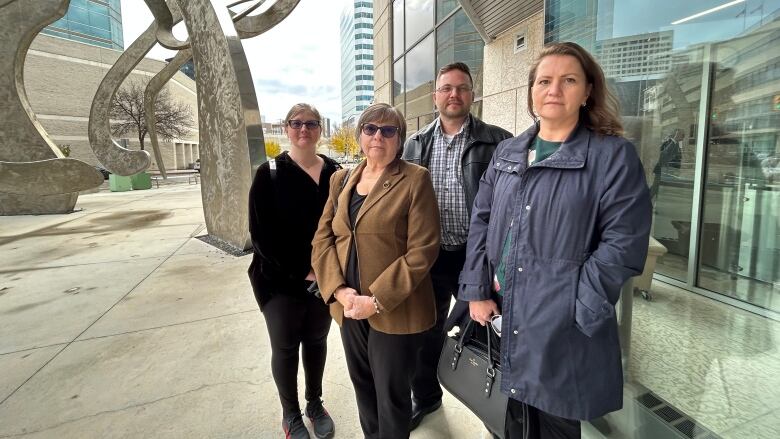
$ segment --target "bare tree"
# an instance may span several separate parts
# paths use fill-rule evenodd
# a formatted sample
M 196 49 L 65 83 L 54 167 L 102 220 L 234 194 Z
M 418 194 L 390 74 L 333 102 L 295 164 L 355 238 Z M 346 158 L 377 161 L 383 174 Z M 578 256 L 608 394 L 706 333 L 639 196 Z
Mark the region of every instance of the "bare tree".
M 145 149 L 145 139 L 149 131 L 145 121 L 144 94 L 145 88 L 143 84 L 137 81 L 131 81 L 128 85 L 117 91 L 112 101 L 110 116 L 112 121 L 111 128 L 113 135 L 121 136 L 130 132 L 137 132 L 141 150 Z M 156 130 L 158 138 L 162 141 L 168 141 L 188 135 L 194 125 L 192 113 L 190 106 L 186 104 L 172 101 L 168 90 L 164 88 L 159 94 L 155 102 Z

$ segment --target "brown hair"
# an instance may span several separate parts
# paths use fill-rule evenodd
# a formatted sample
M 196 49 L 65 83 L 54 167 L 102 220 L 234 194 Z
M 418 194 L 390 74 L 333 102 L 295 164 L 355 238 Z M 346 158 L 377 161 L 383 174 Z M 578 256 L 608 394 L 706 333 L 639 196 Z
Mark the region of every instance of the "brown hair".
M 473 88 L 473 79 L 469 67 L 464 63 L 460 62 L 451 63 L 446 65 L 439 69 L 436 79 L 437 81 L 442 75 L 454 70 L 457 70 L 462 72 L 468 76 L 471 85 Z
M 318 110 L 313 106 L 309 104 L 303 103 L 299 103 L 292 106 L 288 112 L 284 120 L 285 124 L 293 117 L 305 111 L 310 112 L 317 118 L 315 119 L 321 122 L 322 118 Z
M 547 44 L 532 65 L 529 72 L 527 104 L 529 113 L 535 120 L 538 116 L 533 112 L 532 91 L 536 77 L 537 69 L 542 59 L 548 56 L 555 55 L 571 56 L 578 60 L 585 74 L 587 82 L 592 88 L 586 102 L 586 106 L 580 108 L 579 119 L 584 125 L 592 130 L 601 134 L 619 136 L 623 135 L 623 128 L 619 116 L 619 105 L 617 100 L 607 87 L 605 76 L 600 66 L 590 53 L 576 43 L 570 42 Z
M 403 151 L 403 147 L 406 136 L 406 132 L 407 128 L 404 116 L 399 110 L 386 103 L 376 103 L 367 107 L 360 116 L 356 128 L 356 138 L 359 144 L 362 127 L 366 123 L 387 121 L 391 123 L 399 128 L 398 133 L 399 144 L 398 157 L 400 157 Z

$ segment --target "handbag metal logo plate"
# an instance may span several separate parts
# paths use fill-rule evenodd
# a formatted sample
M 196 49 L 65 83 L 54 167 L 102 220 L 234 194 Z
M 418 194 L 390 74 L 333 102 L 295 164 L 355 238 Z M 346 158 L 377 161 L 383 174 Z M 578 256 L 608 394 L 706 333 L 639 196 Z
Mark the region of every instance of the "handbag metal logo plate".
M 477 361 L 474 358 L 470 357 L 469 360 L 470 364 L 475 367 L 478 367 L 479 365 Z

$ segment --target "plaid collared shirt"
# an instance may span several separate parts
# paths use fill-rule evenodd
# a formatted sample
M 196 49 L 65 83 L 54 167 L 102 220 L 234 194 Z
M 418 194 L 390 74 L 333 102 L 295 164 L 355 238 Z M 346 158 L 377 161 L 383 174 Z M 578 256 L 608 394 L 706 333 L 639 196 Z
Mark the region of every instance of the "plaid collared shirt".
M 461 156 L 469 135 L 469 128 L 471 120 L 470 114 L 458 133 L 449 142 L 445 137 L 441 127 L 440 119 L 436 119 L 436 124 L 434 129 L 433 144 L 429 169 L 438 203 L 441 220 L 441 243 L 444 247 L 451 246 L 459 246 L 465 244 L 468 236 L 469 219 L 462 179 Z

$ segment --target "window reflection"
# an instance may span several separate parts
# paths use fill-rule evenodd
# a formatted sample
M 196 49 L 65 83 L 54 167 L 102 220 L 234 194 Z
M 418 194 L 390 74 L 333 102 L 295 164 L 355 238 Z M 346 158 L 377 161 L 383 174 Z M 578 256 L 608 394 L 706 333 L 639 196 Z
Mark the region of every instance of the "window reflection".
M 774 104 L 778 91 L 776 78 L 780 78 L 780 28 L 770 22 L 741 37 L 714 46 L 716 62 L 714 68 L 711 118 L 705 183 L 704 218 L 699 264 L 699 285 L 773 311 L 780 311 L 780 302 L 772 297 L 779 293 L 777 286 L 780 281 L 780 156 L 780 113 Z
M 436 34 L 437 44 L 436 67 L 437 71 L 443 66 L 455 62 L 464 62 L 469 66 L 474 80 L 474 87 L 477 98 L 482 96 L 482 71 L 484 42 L 462 9 L 439 26 Z
M 405 4 L 406 15 L 405 13 L 406 25 L 406 38 L 405 43 L 407 49 L 411 48 L 421 37 L 432 30 L 434 23 L 434 3 L 429 0 L 406 0 Z
M 406 112 L 403 107 L 405 95 L 404 64 L 404 58 L 394 63 L 393 70 L 393 105 L 404 113 Z
M 458 0 L 437 0 L 436 3 L 437 8 L 436 13 L 436 19 L 437 23 L 439 22 L 450 13 L 458 6 Z
M 405 46 L 404 45 L 404 0 L 396 0 L 393 4 L 393 59 L 396 59 L 403 54 Z
M 434 106 L 432 96 L 434 88 L 435 77 L 434 66 L 434 38 L 432 33 L 411 50 L 406 56 L 407 63 L 406 68 L 406 114 L 407 119 L 419 116 L 425 114 L 432 113 Z

